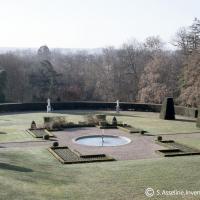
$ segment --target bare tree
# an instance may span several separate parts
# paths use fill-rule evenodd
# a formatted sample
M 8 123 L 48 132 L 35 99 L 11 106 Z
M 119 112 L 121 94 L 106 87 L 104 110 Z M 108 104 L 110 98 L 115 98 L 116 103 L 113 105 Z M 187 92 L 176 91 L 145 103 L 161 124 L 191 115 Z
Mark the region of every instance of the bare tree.
M 181 81 L 181 93 L 179 99 L 179 103 L 182 103 L 180 104 L 192 107 L 190 106 L 195 106 L 195 107 L 199 106 L 200 98 L 200 55 L 197 53 L 192 53 L 185 62 L 183 74 Z
M 196 18 L 195 18 L 191 26 L 187 27 L 183 27 L 178 30 L 176 34 L 175 38 L 172 43 L 173 45 L 178 47 L 183 51 L 185 55 L 188 55 L 194 52 L 195 51 L 200 51 L 200 20 L 199 20 Z
M 140 80 L 139 87 L 140 89 L 138 93 L 138 97 L 139 101 L 147 103 L 147 102 L 156 103 L 162 103 L 163 99 L 167 96 L 173 96 L 177 94 L 176 88 L 178 87 L 178 79 L 177 74 L 179 70 L 180 65 L 177 65 L 178 63 L 175 58 L 173 54 L 168 54 L 165 52 L 161 52 L 157 54 L 156 54 L 150 62 L 146 65 L 143 73 Z

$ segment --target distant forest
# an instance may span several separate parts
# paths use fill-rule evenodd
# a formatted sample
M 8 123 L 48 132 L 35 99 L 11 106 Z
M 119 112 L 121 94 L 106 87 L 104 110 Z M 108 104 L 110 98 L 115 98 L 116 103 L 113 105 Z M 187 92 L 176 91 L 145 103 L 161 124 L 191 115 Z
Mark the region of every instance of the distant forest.
M 38 49 L 37 53 L 24 52 L 20 53 L 11 52 L 0 54 L 0 102 L 45 102 L 49 96 L 54 102 L 65 101 L 89 101 L 115 101 L 118 99 L 121 101 L 130 102 L 161 103 L 165 97 L 169 96 L 174 98 L 176 104 L 196 107 L 200 104 L 200 21 L 196 18 L 189 27 L 180 28 L 177 32 L 172 43 L 176 46 L 176 50 L 167 50 L 161 39 L 157 36 L 148 37 L 143 43 L 136 40 L 123 44 L 120 48 L 108 47 L 103 49 L 101 53 L 90 53 L 86 51 L 79 51 L 65 54 L 56 50 L 51 51 L 47 46 L 43 46 Z

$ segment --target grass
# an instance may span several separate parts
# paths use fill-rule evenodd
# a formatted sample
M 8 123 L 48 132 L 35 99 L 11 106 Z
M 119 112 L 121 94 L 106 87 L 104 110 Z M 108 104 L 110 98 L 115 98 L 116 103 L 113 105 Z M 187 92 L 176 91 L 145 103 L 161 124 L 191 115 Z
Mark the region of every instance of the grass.
M 25 148 L 18 148 L 0 149 L 0 199 L 7 200 L 52 200 L 56 199 L 61 200 L 75 200 L 79 199 L 84 200 L 100 200 L 104 199 L 109 200 L 128 200 L 132 199 L 137 200 L 149 199 L 144 194 L 145 188 L 150 187 L 156 190 L 199 190 L 200 186 L 199 168 L 200 162 L 199 156 L 194 156 L 170 158 L 162 158 L 141 160 L 123 161 L 118 161 L 106 163 L 74 164 L 76 165 L 63 165 L 58 161 L 43 147 L 27 147 Z M 42 124 L 43 120 L 43 116 L 49 116 L 62 115 L 67 117 L 69 121 L 79 122 L 83 120 L 83 116 L 92 112 L 80 111 L 69 111 L 60 113 L 42 113 L 42 112 L 0 115 L 0 142 L 13 141 L 37 140 L 24 131 L 24 130 L 30 127 L 31 121 L 35 120 L 37 124 Z M 159 119 L 157 113 L 131 112 L 121 112 L 117 119 L 125 122 L 137 128 L 141 128 L 153 134 L 178 133 L 200 132 L 196 127 L 195 122 L 188 122 L 187 118 L 180 117 L 178 118 L 186 121 L 168 121 Z M 192 139 L 181 139 L 178 142 L 184 143 L 189 146 L 195 147 L 200 149 L 200 141 Z M 158 196 L 150 199 L 171 199 L 169 196 Z M 113 112 L 103 112 L 109 114 L 108 119 L 111 120 L 113 115 L 117 115 Z M 199 199 L 199 197 L 186 196 L 182 199 Z M 181 196 L 174 196 L 172 199 L 181 199 Z M 103 113 L 95 111 L 91 113 Z
M 188 138 L 190 139 L 184 139 L 180 138 L 182 139 L 177 139 L 176 141 L 182 144 L 184 144 L 190 147 L 200 150 L 200 140 L 198 139 Z
M 198 156 L 175 158 L 165 158 L 144 160 L 126 161 L 118 161 L 110 163 L 97 163 L 87 164 L 65 165 L 60 164 L 46 149 L 38 148 L 27 148 L 26 151 L 15 148 L 11 150 L 4 150 L 0 152 L 0 189 L 1 199 L 8 200 L 25 200 L 29 199 L 40 200 L 40 199 L 47 200 L 55 199 L 62 200 L 66 199 L 71 200 L 81 199 L 82 200 L 99 200 L 103 199 L 110 200 L 126 200 L 135 199 L 141 200 L 146 199 L 144 192 L 145 188 L 150 187 L 160 190 L 199 190 L 200 186 L 199 171 L 200 160 Z M 160 196 L 159 199 L 170 199 L 166 196 Z M 178 196 L 173 199 L 179 199 L 182 197 Z M 5 167 L 8 162 L 9 166 Z
M 111 120 L 116 113 L 114 112 L 106 112 L 84 111 L 65 111 L 67 112 L 53 113 L 36 112 L 30 113 L 21 113 L 0 115 L 0 142 L 15 141 L 22 141 L 33 140 L 35 139 L 24 131 L 29 128 L 32 120 L 35 120 L 37 125 L 39 124 L 42 125 L 44 116 L 66 116 L 67 120 L 76 122 L 84 120 L 83 116 L 90 113 L 106 113 L 108 116 L 108 120 Z M 157 135 L 168 134 L 181 133 L 200 132 L 200 130 L 196 126 L 196 122 L 191 122 L 186 118 L 178 116 L 178 118 L 186 121 L 182 121 L 174 120 L 176 121 L 167 120 L 163 120 L 159 119 L 159 113 L 137 112 L 121 112 L 117 117 L 117 121 L 122 121 L 131 125 L 137 128 L 139 128 L 149 132 L 149 133 Z M 5 133 L 7 134 L 2 134 L 1 132 Z
M 175 117 L 179 120 L 165 120 L 159 119 L 159 113 L 155 113 L 133 112 L 132 116 L 121 116 L 120 119 L 121 120 L 137 128 L 139 128 L 149 132 L 149 133 L 157 135 L 167 134 L 184 133 L 196 132 L 200 132 L 200 128 L 199 130 L 196 126 L 196 122 L 192 121 L 191 121 L 187 118 L 181 116 L 177 116 Z
M 34 113 L 22 113 L 12 114 L 0 115 L 0 131 L 4 133 L 2 135 L 0 132 L 0 142 L 16 141 L 20 141 L 35 140 L 30 134 L 27 134 L 25 130 L 29 128 L 30 128 L 31 123 L 34 119 L 35 120 L 37 125 L 42 125 L 43 123 L 43 117 L 46 116 L 52 116 L 63 115 L 67 117 L 68 119 L 70 115 L 70 120 L 73 121 L 77 122 L 82 120 L 82 116 L 80 115 L 61 114 L 57 113 L 47 113 L 49 114 L 42 112 L 36 112 Z

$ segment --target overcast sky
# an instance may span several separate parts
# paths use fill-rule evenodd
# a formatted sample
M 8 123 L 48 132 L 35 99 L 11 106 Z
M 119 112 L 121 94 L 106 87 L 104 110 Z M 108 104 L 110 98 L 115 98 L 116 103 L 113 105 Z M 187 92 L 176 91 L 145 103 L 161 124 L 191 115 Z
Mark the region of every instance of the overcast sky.
M 45 44 L 51 47 L 82 48 L 95 48 L 109 46 L 111 45 L 117 47 L 128 40 L 135 38 L 141 41 L 150 36 L 155 35 L 159 35 L 164 41 L 169 42 L 179 27 L 190 25 L 195 17 L 200 18 L 200 0 L 0 0 L 0 47 L 38 47 Z

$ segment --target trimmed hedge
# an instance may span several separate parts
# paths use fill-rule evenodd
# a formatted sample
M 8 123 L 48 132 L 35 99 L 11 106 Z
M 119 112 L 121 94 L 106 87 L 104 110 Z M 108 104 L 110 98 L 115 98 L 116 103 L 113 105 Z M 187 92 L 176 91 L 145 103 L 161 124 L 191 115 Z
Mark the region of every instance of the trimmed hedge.
M 190 108 L 182 106 L 175 106 L 175 112 L 176 114 L 190 117 L 197 118 L 198 114 L 198 109 L 196 108 Z
M 174 103 L 173 98 L 169 97 L 165 98 L 165 99 L 162 105 L 162 107 L 160 113 L 160 119 L 169 120 L 175 120 L 175 114 Z
M 85 102 L 81 101 L 76 101 L 72 102 L 65 102 L 53 103 L 51 104 L 54 111 L 55 110 L 104 110 L 116 110 L 116 103 L 114 102 L 99 102 L 89 101 Z M 0 112 L 4 112 L 31 111 L 46 111 L 46 108 L 47 104 L 45 103 L 3 103 L 5 104 L 0 104 Z M 147 104 L 131 103 L 121 102 L 120 105 L 120 109 L 123 110 L 148 111 L 146 112 L 160 112 L 161 105 L 159 104 Z
M 3 103 L 5 104 L 0 104 L 0 112 L 10 112 L 27 111 L 42 111 L 46 110 L 46 105 L 48 104 L 44 103 Z
M 199 129 L 200 127 L 200 114 L 197 119 L 196 125 Z M 199 106 L 198 112 L 200 112 L 200 108 Z
M 51 104 L 54 111 L 55 110 L 105 110 L 116 110 L 116 102 L 103 102 L 89 101 L 85 102 L 81 101 L 75 101 L 73 102 L 65 102 L 53 103 Z M 46 111 L 46 109 L 47 103 L 2 103 L 4 104 L 0 104 L 0 112 L 14 112 L 33 111 Z M 154 104 L 134 103 L 120 102 L 120 109 L 123 110 L 130 110 L 148 112 L 160 112 L 161 108 L 161 104 Z M 194 108 L 189 108 L 181 106 L 175 106 L 175 113 L 179 115 L 183 115 L 191 117 L 197 117 L 198 113 L 198 109 Z

